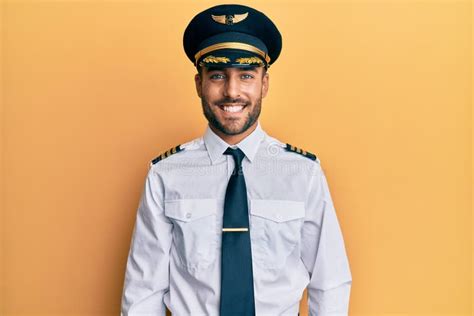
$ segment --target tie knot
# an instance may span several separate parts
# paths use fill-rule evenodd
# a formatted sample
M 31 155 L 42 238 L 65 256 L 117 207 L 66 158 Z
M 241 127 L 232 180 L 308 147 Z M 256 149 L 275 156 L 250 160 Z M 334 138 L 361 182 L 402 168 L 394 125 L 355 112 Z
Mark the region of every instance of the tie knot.
M 228 147 L 224 153 L 224 154 L 228 155 L 232 155 L 234 159 L 236 166 L 241 167 L 241 163 L 245 155 L 241 149 L 239 148 L 234 149 L 230 147 Z

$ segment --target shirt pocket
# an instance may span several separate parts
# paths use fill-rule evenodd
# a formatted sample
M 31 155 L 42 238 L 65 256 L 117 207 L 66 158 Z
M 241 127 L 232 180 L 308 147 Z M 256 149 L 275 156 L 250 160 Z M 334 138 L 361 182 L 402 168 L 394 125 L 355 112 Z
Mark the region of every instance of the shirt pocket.
M 213 199 L 182 199 L 178 200 L 166 200 L 164 213 L 173 222 L 173 245 L 178 255 L 181 265 L 191 272 L 197 269 L 202 269 L 207 267 L 214 262 L 216 258 L 217 236 L 216 222 L 217 208 L 217 200 Z
M 250 214 L 252 249 L 252 256 L 256 264 L 264 268 L 279 269 L 284 266 L 288 257 L 300 243 L 301 229 L 304 220 L 305 214 L 304 202 L 285 200 L 275 200 L 251 199 L 249 208 Z

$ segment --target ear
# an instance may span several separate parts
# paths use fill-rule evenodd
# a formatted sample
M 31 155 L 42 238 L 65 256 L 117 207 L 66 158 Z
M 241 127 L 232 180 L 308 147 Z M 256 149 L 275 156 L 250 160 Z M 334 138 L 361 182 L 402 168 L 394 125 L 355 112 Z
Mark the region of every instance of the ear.
M 267 95 L 269 87 L 269 75 L 267 71 L 262 79 L 262 98 L 263 98 Z
M 194 79 L 197 93 L 200 98 L 201 98 L 202 94 L 202 79 L 199 73 L 195 75 Z

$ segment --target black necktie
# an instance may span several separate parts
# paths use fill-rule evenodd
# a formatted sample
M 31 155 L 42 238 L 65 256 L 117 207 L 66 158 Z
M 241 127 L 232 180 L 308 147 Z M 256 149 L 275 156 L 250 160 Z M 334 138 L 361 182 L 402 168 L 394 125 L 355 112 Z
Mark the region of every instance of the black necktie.
M 222 243 L 220 316 L 225 316 L 229 315 L 236 316 L 254 316 L 255 312 L 251 247 L 246 186 L 241 164 L 245 154 L 239 149 L 233 149 L 228 147 L 224 154 L 233 156 L 235 163 L 235 168 L 229 180 L 225 196 L 223 222 Z

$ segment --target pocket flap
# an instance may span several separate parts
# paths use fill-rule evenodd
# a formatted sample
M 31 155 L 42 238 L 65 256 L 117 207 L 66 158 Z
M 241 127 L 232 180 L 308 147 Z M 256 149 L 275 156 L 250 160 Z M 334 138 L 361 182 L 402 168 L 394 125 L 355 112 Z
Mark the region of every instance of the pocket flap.
M 305 217 L 305 213 L 304 202 L 300 201 L 280 200 L 273 200 L 251 199 L 250 202 L 250 211 L 252 215 L 262 217 L 277 222 L 283 222 Z
M 178 200 L 165 200 L 165 208 L 164 212 L 166 216 L 182 221 L 187 222 L 195 220 L 207 216 L 212 215 L 217 213 L 217 199 L 180 199 Z

